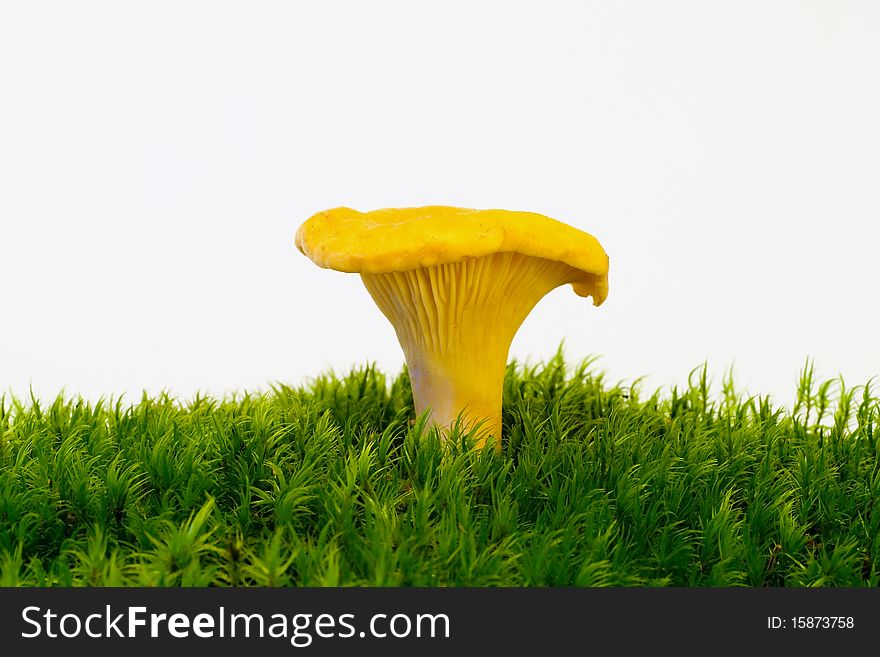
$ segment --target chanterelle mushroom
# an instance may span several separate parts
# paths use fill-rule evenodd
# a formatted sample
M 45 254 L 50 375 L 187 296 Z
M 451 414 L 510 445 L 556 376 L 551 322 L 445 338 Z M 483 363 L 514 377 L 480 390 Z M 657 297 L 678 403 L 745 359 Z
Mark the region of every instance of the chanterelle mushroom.
M 540 214 L 500 210 L 478 210 L 439 206 L 399 209 L 384 209 L 363 213 L 344 207 L 317 213 L 301 225 L 296 235 L 296 246 L 321 267 L 360 274 L 366 288 L 395 329 L 409 368 L 416 414 L 428 411 L 435 424 L 448 428 L 461 414 L 467 422 L 480 422 L 478 446 L 491 439 L 498 450 L 501 446 L 502 387 L 510 345 L 518 328 L 537 302 L 551 290 L 568 282 L 579 296 L 590 296 L 598 307 L 607 296 L 608 257 L 598 241 L 587 233 Z

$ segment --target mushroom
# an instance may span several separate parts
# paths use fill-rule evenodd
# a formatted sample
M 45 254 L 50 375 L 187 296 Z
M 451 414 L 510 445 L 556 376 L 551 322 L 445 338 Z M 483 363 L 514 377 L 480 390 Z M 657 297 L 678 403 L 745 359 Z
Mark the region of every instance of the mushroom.
M 295 237 L 298 249 L 321 267 L 360 274 L 366 288 L 394 328 L 407 362 L 416 413 L 428 412 L 433 423 L 448 428 L 460 418 L 474 427 L 478 448 L 490 441 L 501 450 L 502 388 L 510 345 L 518 328 L 538 301 L 559 285 L 570 284 L 578 296 L 590 296 L 598 307 L 607 297 L 608 256 L 594 236 L 540 214 L 501 210 L 478 210 L 441 206 L 382 210 L 363 213 L 343 207 L 317 213 L 300 226 Z

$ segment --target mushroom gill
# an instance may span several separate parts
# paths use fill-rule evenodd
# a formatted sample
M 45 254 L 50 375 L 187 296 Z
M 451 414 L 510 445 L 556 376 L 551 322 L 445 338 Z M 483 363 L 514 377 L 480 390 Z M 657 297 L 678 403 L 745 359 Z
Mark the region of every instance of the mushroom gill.
M 364 284 L 378 306 L 393 326 L 405 356 L 411 381 L 416 415 L 428 411 L 431 421 L 442 427 L 450 427 L 459 417 L 469 425 L 479 424 L 477 447 L 491 441 L 497 450 L 501 449 L 503 383 L 510 345 L 519 327 L 537 303 L 549 292 L 575 278 L 573 268 L 562 262 L 510 252 L 501 252 L 479 257 L 405 271 L 380 274 L 361 273 Z

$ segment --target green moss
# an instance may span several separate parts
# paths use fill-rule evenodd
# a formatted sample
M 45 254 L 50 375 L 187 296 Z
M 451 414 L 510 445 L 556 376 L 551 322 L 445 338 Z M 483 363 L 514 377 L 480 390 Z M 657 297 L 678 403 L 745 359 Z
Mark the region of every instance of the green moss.
M 694 371 L 687 389 L 641 396 L 637 386 L 609 385 L 585 363 L 568 370 L 559 356 L 537 368 L 509 367 L 504 389 L 504 454 L 469 449 L 470 436 L 458 430 L 444 447 L 435 431 L 412 419 L 412 398 L 405 372 L 390 382 L 372 366 L 340 378 L 327 374 L 300 388 L 276 386 L 266 393 L 221 400 L 199 397 L 185 404 L 165 395 L 130 403 L 58 398 L 49 405 L 5 399 L 0 404 L 0 585 L 182 585 L 270 585 L 754 586 L 879 585 L 880 575 L 880 472 L 876 426 L 880 405 L 867 386 L 848 390 L 841 382 L 816 384 L 810 366 L 801 375 L 797 405 L 789 412 L 773 407 L 768 398 L 740 398 L 729 379 L 715 400 L 703 368 Z

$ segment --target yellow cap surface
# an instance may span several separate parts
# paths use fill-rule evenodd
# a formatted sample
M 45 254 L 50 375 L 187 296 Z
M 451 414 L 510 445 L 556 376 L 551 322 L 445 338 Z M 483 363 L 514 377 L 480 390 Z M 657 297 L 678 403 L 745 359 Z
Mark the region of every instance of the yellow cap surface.
M 406 271 L 504 252 L 511 252 L 565 263 L 572 268 L 571 283 L 575 292 L 582 296 L 591 296 L 597 306 L 607 297 L 608 255 L 592 235 L 541 214 L 503 210 L 479 210 L 441 206 L 426 207 L 382 209 L 364 213 L 344 207 L 319 212 L 302 224 L 296 234 L 296 247 L 319 266 L 345 272 L 376 274 Z

